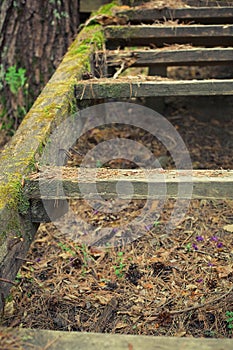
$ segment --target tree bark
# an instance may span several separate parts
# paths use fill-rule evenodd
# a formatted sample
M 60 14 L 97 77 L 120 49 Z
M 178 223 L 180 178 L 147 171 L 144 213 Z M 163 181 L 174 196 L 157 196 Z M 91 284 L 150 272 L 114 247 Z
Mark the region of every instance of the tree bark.
M 0 60 L 2 76 L 1 107 L 2 111 L 5 109 L 10 116 L 17 119 L 18 105 L 23 103 L 27 110 L 53 73 L 76 34 L 79 23 L 79 0 L 0 0 Z M 26 69 L 27 85 L 16 94 L 12 94 L 7 83 L 3 77 L 8 68 L 16 64 L 17 69 L 21 67 Z

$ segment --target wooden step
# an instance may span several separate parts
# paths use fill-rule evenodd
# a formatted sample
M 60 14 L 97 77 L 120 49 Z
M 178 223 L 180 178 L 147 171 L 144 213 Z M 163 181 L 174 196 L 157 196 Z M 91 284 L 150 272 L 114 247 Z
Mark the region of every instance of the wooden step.
M 107 47 L 111 49 L 126 46 L 152 46 L 154 45 L 158 47 L 164 46 L 166 44 L 192 44 L 195 46 L 205 46 L 209 47 L 218 46 L 233 46 L 233 25 L 227 25 L 142 25 L 120 26 L 108 26 L 104 28 L 104 32 L 107 42 Z
M 231 350 L 233 347 L 233 339 L 212 339 L 185 337 L 152 336 L 123 334 L 117 334 L 77 332 L 44 330 L 36 329 L 12 328 L 7 330 L 8 337 L 6 337 L 11 345 L 11 339 L 13 344 L 17 343 L 17 347 L 11 347 L 11 349 L 20 349 L 29 350 L 33 349 L 64 350 L 72 350 L 76 349 L 81 350 L 100 350 L 104 349 L 111 350 L 136 350 L 143 349 L 152 350 L 156 349 L 163 350 L 194 350 L 198 349 L 203 350 Z M 4 337 L 4 329 L 1 330 Z
M 216 7 L 216 6 L 220 7 L 229 6 L 233 6 L 233 0 L 182 0 L 182 7 L 188 6 L 197 7 Z M 164 7 L 164 5 L 161 5 L 161 1 L 159 0 L 121 0 L 122 5 L 127 5 L 133 7 L 139 6 L 146 3 L 150 2 L 154 2 L 153 3 L 154 6 L 155 4 L 159 7 Z M 173 5 L 173 7 L 177 8 L 179 3 L 178 1 L 178 5 L 174 0 Z
M 202 24 L 206 23 L 219 24 L 233 23 L 233 6 L 223 7 L 200 7 L 172 8 L 166 7 L 162 8 L 156 7 L 156 3 L 152 8 L 141 7 L 134 9 L 117 12 L 117 15 L 126 17 L 128 22 L 133 23 L 153 23 L 156 21 L 178 20 L 185 21 L 190 23 L 194 21 Z
M 173 49 L 168 47 L 167 49 L 161 50 L 158 49 L 154 50 L 142 50 L 126 51 L 120 50 L 112 51 L 108 51 L 104 54 L 106 58 L 106 64 L 111 67 L 121 66 L 125 62 L 125 67 L 129 66 L 140 67 L 157 65 L 170 66 L 175 66 L 188 65 L 192 66 L 199 65 L 232 65 L 233 61 L 233 48 L 178 48 L 174 47 Z M 99 53 L 97 56 L 102 60 L 103 53 Z
M 118 99 L 127 98 L 127 99 L 139 97 L 172 96 L 202 96 L 225 95 L 233 95 L 233 79 L 225 80 L 216 79 L 206 80 L 187 80 L 183 81 L 163 80 L 145 80 L 138 78 L 133 79 L 99 79 L 80 82 L 75 86 L 75 95 L 78 100 L 87 100 L 94 99 L 92 100 L 105 99 Z M 148 79 L 152 79 L 152 77 L 148 77 Z
M 31 218 L 33 222 L 48 222 L 51 218 L 56 219 L 63 215 L 68 210 L 66 199 L 80 199 L 84 198 L 93 199 L 96 197 L 96 188 L 99 196 L 106 199 L 119 197 L 123 199 L 157 199 L 174 198 L 187 199 L 191 198 L 220 199 L 226 198 L 233 199 L 233 170 L 171 170 L 155 169 L 151 170 L 141 169 L 133 169 L 129 170 L 121 169 L 111 169 L 99 168 L 97 169 L 85 168 L 52 167 L 54 168 L 45 168 L 40 172 L 26 178 L 24 191 L 25 195 L 30 199 L 31 205 Z M 43 201 L 49 206 L 50 216 L 45 212 Z M 126 193 L 130 183 L 133 188 L 133 193 Z M 122 184 L 122 190 L 119 190 L 119 185 Z
M 187 5 L 189 6 L 200 7 L 218 7 L 233 6 L 233 0 L 183 0 L 182 2 Z

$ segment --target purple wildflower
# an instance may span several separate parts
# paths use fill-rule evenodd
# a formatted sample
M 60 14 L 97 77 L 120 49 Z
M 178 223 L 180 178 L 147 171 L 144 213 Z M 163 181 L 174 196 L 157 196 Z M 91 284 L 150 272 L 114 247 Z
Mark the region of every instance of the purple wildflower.
M 212 235 L 211 240 L 217 242 L 218 241 L 218 237 L 217 236 L 213 236 Z
M 204 281 L 202 280 L 204 279 L 200 278 L 195 281 L 198 283 L 200 283 Z
M 220 241 L 217 245 L 217 248 L 222 248 L 223 247 L 223 243 L 221 242 Z
M 198 250 L 198 246 L 194 243 L 192 245 L 193 249 L 197 251 Z
M 196 236 L 196 240 L 199 242 L 204 241 L 204 238 L 201 236 Z
M 210 261 L 208 264 L 209 267 L 213 267 L 214 266 Z

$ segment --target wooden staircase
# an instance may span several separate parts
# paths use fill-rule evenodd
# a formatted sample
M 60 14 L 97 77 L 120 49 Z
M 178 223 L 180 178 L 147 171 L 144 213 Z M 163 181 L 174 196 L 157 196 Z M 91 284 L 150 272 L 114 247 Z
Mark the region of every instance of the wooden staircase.
M 1 182 L 0 187 L 0 216 L 2 225 L 0 230 L 0 307 L 4 306 L 5 299 L 36 232 L 39 223 L 52 220 L 45 212 L 44 201 L 50 202 L 54 210 L 56 219 L 67 211 L 67 199 L 78 199 L 82 198 L 79 188 L 80 180 L 77 180 L 77 172 L 67 167 L 58 170 L 53 166 L 46 169 L 42 175 L 36 171 L 43 149 L 55 127 L 71 113 L 71 104 L 75 103 L 80 109 L 103 102 L 114 101 L 136 102 L 140 98 L 153 103 L 154 98 L 213 96 L 233 96 L 233 76 L 229 78 L 198 79 L 170 79 L 168 73 L 169 67 L 184 66 L 227 66 L 233 75 L 233 1 L 186 1 L 182 8 L 149 6 L 149 4 L 128 9 L 119 9 L 108 16 L 108 25 L 105 25 L 106 15 L 101 13 L 93 19 L 98 28 L 104 34 L 104 46 L 98 50 L 90 44 L 81 54 L 79 48 L 96 30 L 88 31 L 88 26 L 83 29 L 65 57 L 62 63 L 28 114 L 11 142 L 5 149 L 0 157 Z M 133 185 L 134 191 L 133 198 L 149 198 L 145 189 L 148 184 L 141 171 L 121 169 L 116 170 L 106 169 L 94 179 L 92 173 L 99 172 L 94 169 L 89 169 L 83 174 L 81 182 L 86 184 L 98 182 L 99 194 L 107 198 L 117 196 L 115 186 L 118 181 L 127 181 Z M 227 198 L 233 200 L 233 170 L 221 170 L 195 170 L 192 175 L 193 192 L 191 198 L 204 198 L 208 199 Z M 177 183 L 187 183 L 185 170 L 163 170 L 163 179 L 167 187 L 167 197 L 177 198 Z M 127 69 L 136 67 L 148 67 L 148 75 L 126 76 Z M 232 349 L 232 340 L 219 340 L 214 343 L 215 349 Z M 185 348 L 190 349 L 195 347 L 185 339 L 171 348 L 180 349 Z M 157 170 L 153 170 L 154 175 L 151 185 L 158 187 L 162 178 Z M 119 343 L 114 337 L 115 348 L 124 349 L 123 338 L 119 337 Z M 129 349 L 137 349 L 137 337 L 131 337 Z M 46 346 L 45 341 L 55 337 L 43 334 L 43 342 L 39 346 Z M 162 340 L 164 350 L 171 347 L 171 341 Z M 91 66 L 93 72 L 86 72 L 84 58 L 89 61 L 86 67 Z M 54 192 L 54 188 L 65 188 L 65 199 L 62 192 Z M 206 340 L 202 345 L 203 349 L 208 349 L 212 346 Z M 41 196 L 39 180 L 43 181 L 43 191 L 46 195 Z M 87 344 L 86 340 L 80 343 L 80 349 L 86 348 Z M 97 337 L 94 349 L 103 341 Z M 153 348 L 151 339 L 148 339 L 148 350 Z M 59 348 L 57 342 L 51 349 Z M 103 23 L 102 30 L 98 23 Z M 62 178 L 57 174 L 62 172 Z M 154 197 L 158 196 L 155 190 Z M 155 340 L 160 344 L 159 338 Z M 156 110 L 157 101 L 154 105 Z

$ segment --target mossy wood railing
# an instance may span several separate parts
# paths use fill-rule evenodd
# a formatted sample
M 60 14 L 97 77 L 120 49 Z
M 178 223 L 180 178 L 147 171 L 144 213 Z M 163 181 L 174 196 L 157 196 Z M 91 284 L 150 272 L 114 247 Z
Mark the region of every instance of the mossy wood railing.
M 39 226 L 31 221 L 30 212 L 30 204 L 28 199 L 23 192 L 23 179 L 31 172 L 36 169 L 37 162 L 50 134 L 55 127 L 71 113 L 73 113 L 76 103 L 74 100 L 74 86 L 82 77 L 83 72 L 90 70 L 90 62 L 89 58 L 93 51 L 93 47 L 101 46 L 102 34 L 100 26 L 94 25 L 83 29 L 69 49 L 62 62 L 22 122 L 19 128 L 10 142 L 1 153 L 0 158 L 0 220 L 1 224 L 0 235 L 0 309 L 3 307 L 4 301 L 11 287 L 10 281 L 13 281 L 18 270 L 22 262 L 21 258 L 25 256 Z
M 133 97 L 169 96 L 206 95 L 233 95 L 233 80 L 193 81 L 181 81 L 177 82 L 148 80 L 142 81 L 129 81 L 109 79 L 82 81 L 83 73 L 91 71 L 91 58 L 96 50 L 103 50 L 103 44 L 106 39 L 110 46 L 114 47 L 119 44 L 130 45 L 135 42 L 140 45 L 146 34 L 148 42 L 156 35 L 167 37 L 173 42 L 176 37 L 171 27 L 148 29 L 146 33 L 138 27 L 131 27 L 109 26 L 104 29 L 98 24 L 85 26 L 69 49 L 62 62 L 24 119 L 21 125 L 9 144 L 5 147 L 0 156 L 0 218 L 1 222 L 0 235 L 0 309 L 4 308 L 5 299 L 8 294 L 17 272 L 35 235 L 39 222 L 45 221 L 41 199 L 64 201 L 52 191 L 51 182 L 62 182 L 54 176 L 47 181 L 44 177 L 44 183 L 48 188 L 48 195 L 45 199 L 40 197 L 37 175 L 29 175 L 36 172 L 39 160 L 49 136 L 56 126 L 75 110 L 79 103 L 111 98 L 126 99 Z M 127 349 L 157 348 L 162 349 L 181 349 L 186 348 L 190 350 L 198 347 L 203 350 L 212 349 L 224 349 L 229 350 L 233 348 L 233 341 L 229 339 L 214 340 L 210 339 L 182 339 L 162 337 L 154 337 L 68 333 L 47 331 L 19 330 L 4 330 L 18 339 L 25 349 L 30 348 L 32 344 L 46 348 L 55 349 L 71 349 L 79 347 L 79 349 L 100 349 L 104 348 Z M 232 198 L 233 180 L 233 170 L 225 171 L 206 171 L 204 177 L 201 171 L 194 172 L 193 183 L 194 187 L 193 198 Z M 115 182 L 121 180 L 125 181 L 125 176 L 133 183 L 135 190 L 135 198 L 145 198 L 147 184 L 138 171 L 118 171 L 118 176 L 109 169 L 107 173 L 107 180 L 100 177 L 97 181 L 102 194 L 108 196 L 114 196 Z M 209 32 L 207 27 L 199 26 L 193 31 L 185 26 L 180 31 L 178 40 L 195 37 L 198 44 L 207 38 L 212 30 L 215 39 L 220 38 L 225 44 L 232 43 L 232 26 L 214 25 Z M 70 169 L 65 169 L 62 183 L 66 189 L 66 198 L 80 198 L 78 183 L 75 179 L 76 175 L 72 177 Z M 177 179 L 172 172 L 167 171 L 163 175 L 166 179 L 169 197 L 175 197 L 177 189 Z M 197 56 L 202 55 L 203 62 L 216 62 L 216 58 L 211 49 L 204 49 L 199 54 L 195 51 Z M 219 59 L 229 64 L 231 60 L 229 56 L 229 49 L 218 50 Z M 177 54 L 164 63 L 169 65 L 182 58 Z M 40 212 L 33 210 L 33 200 L 39 202 Z M 141 50 L 137 55 L 146 61 L 145 52 Z M 157 177 L 151 179 L 155 186 L 160 182 Z M 107 53 L 107 56 L 115 55 L 112 60 L 116 62 L 116 53 Z M 88 183 L 90 177 L 87 172 L 84 182 Z M 191 52 L 186 58 L 191 65 Z M 106 5 L 109 12 L 112 5 Z M 153 65 L 157 62 L 151 61 L 148 65 Z M 58 216 L 66 211 L 64 208 Z M 106 7 L 102 13 L 106 15 Z M 185 12 L 180 11 L 184 17 Z M 120 52 L 119 57 L 124 53 Z

